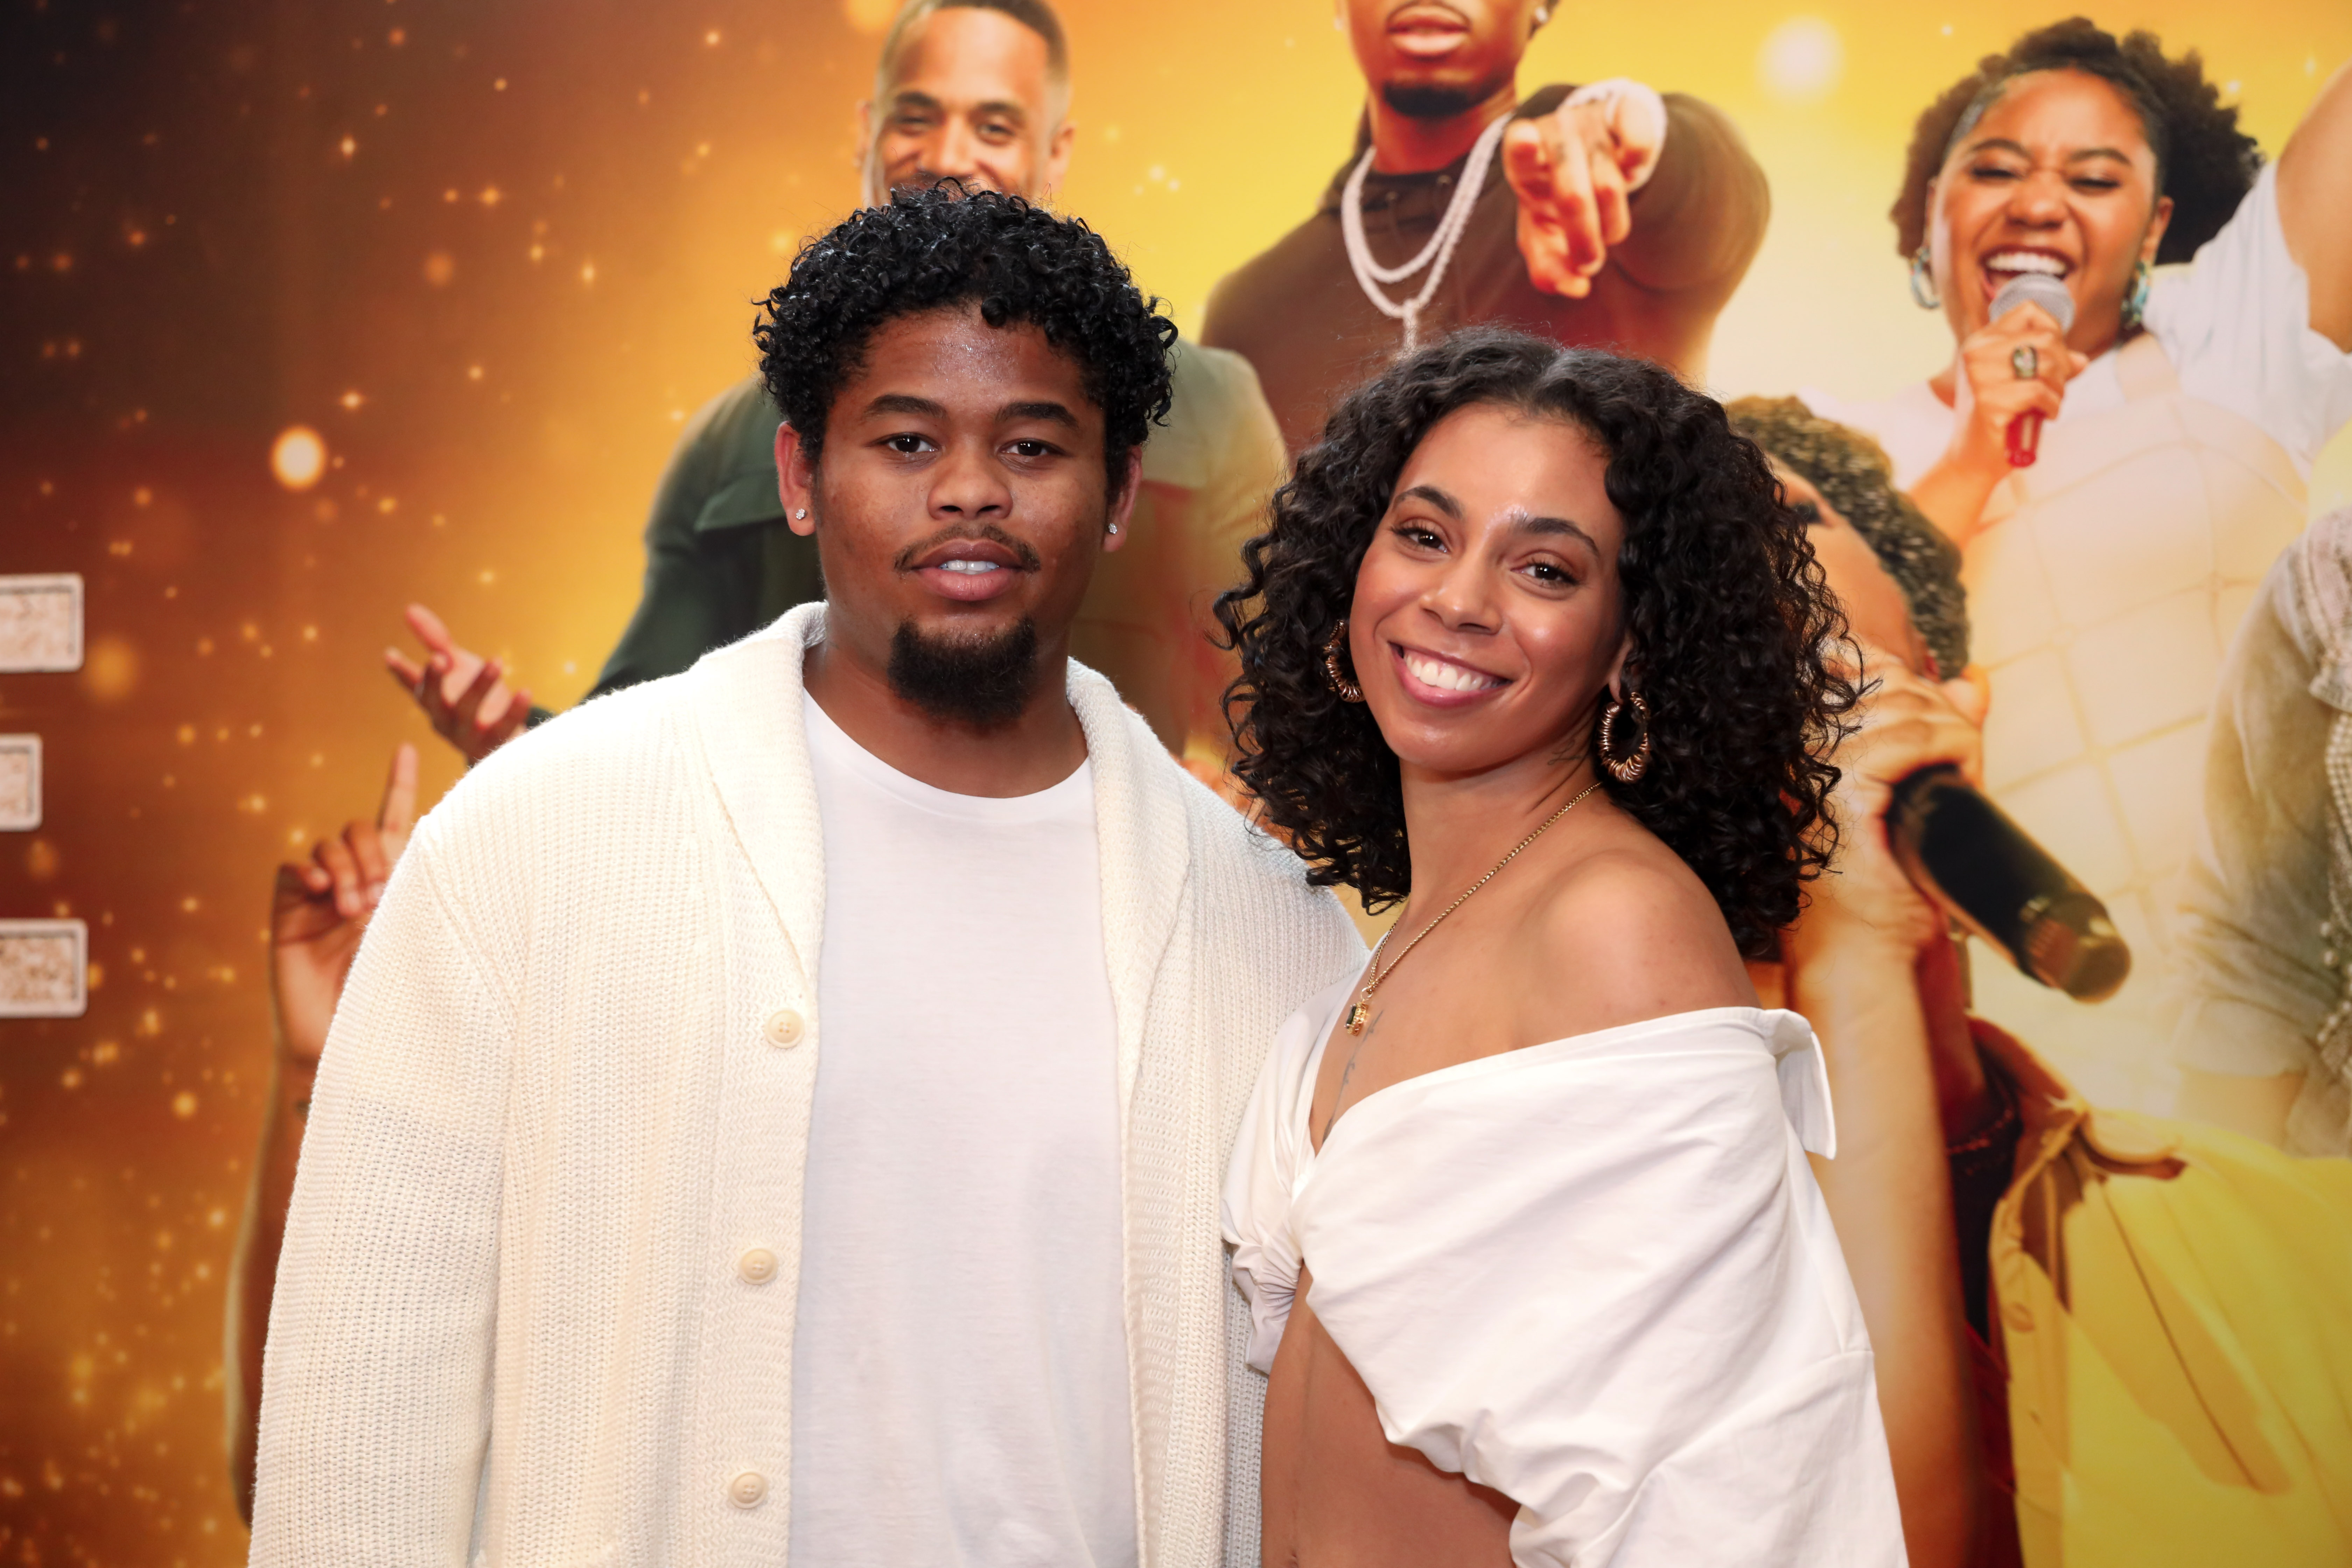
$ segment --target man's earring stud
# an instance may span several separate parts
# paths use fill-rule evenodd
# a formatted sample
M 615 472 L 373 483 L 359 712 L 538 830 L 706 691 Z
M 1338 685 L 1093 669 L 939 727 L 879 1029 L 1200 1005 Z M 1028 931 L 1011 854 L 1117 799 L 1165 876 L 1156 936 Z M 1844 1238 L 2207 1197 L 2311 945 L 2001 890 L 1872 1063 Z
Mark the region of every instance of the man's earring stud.
M 808 515 L 806 508 L 798 508 L 793 514 L 794 521 L 804 521 Z
M 1116 522 L 1112 522 L 1108 524 L 1108 531 L 1114 536 L 1119 532 L 1119 525 Z

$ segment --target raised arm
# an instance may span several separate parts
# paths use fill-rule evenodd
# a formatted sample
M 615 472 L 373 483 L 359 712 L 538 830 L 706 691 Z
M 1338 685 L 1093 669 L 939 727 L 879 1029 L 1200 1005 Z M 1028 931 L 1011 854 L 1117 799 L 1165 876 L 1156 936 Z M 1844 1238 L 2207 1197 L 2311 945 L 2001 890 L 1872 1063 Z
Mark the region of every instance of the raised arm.
M 1864 710 L 1864 726 L 1839 752 L 1839 858 L 1784 944 L 1790 1005 L 1811 1019 L 1822 1043 L 1837 1121 L 1837 1157 L 1815 1167 L 1873 1342 L 1879 1394 L 1912 1564 L 1956 1568 L 1971 1562 L 1976 1522 L 1985 1504 L 1946 1146 L 1953 1132 L 1968 1131 L 1986 1091 L 1961 1007 L 1954 953 L 1942 919 L 1909 885 L 1887 847 L 1883 819 L 1892 784 L 1918 767 L 1947 761 L 1975 768 L 1979 732 L 1948 693 L 1887 659 L 1872 658 L 1869 671 L 1880 683 Z
M 328 1039 L 302 1149 L 269 1321 L 250 1563 L 260 1568 L 333 1563 L 464 1566 L 489 1423 L 503 1094 L 513 1027 L 504 999 L 464 935 L 441 889 L 429 823 L 378 904 Z
M 418 758 L 413 745 L 396 747 L 377 818 L 348 823 L 340 835 L 314 845 L 309 862 L 280 865 L 275 881 L 269 930 L 274 1043 L 272 1082 L 233 1268 L 226 1321 L 226 1360 L 234 1376 L 227 1396 L 233 1489 L 241 1517 L 250 1522 L 262 1385 L 264 1348 L 289 1205 L 321 1052 L 359 943 L 408 838 L 415 816 Z
M 2281 223 L 2290 253 L 2309 279 L 2309 325 L 2341 349 L 2352 353 L 2352 63 L 2337 68 L 2289 140 L 2278 161 L 2277 189 Z

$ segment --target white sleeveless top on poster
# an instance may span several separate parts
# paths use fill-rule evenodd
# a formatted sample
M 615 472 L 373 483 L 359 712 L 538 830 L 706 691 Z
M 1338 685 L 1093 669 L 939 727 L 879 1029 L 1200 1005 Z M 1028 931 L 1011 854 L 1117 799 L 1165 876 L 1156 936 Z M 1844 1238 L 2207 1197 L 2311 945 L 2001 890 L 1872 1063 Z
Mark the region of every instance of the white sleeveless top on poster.
M 1975 662 L 1990 679 L 1984 780 L 1990 795 L 2107 903 L 2136 956 L 2131 979 L 2108 1003 L 2084 1008 L 1990 958 L 1975 966 L 1977 1010 L 2049 1052 L 2095 1102 L 2162 1110 L 2169 1102 L 2166 1041 L 2177 1005 L 2169 931 L 2183 872 L 2202 832 L 2205 738 L 2223 653 L 2269 565 L 2304 527 L 2311 460 L 2352 414 L 2352 359 L 2308 327 L 2308 282 L 2285 248 L 2272 172 L 2265 170 L 2230 222 L 2186 268 L 2165 268 L 2153 287 L 2144 335 L 2098 359 L 2071 384 L 2061 416 L 2045 428 L 2037 465 L 2014 471 L 1994 492 L 1963 558 Z M 1942 453 L 1954 416 L 1922 383 L 1874 405 L 1804 393 L 1815 412 L 1872 434 L 1895 458 L 1897 484 L 1909 485 Z
M 1372 1393 L 1387 1438 L 1519 1503 L 1510 1544 L 1519 1568 L 1689 1568 L 1707 1564 L 1895 1565 L 1906 1557 L 1864 1320 L 1805 1153 L 1834 1148 L 1826 1073 L 1810 1026 L 1794 1014 L 1738 1007 L 1686 1013 L 1466 1062 L 1378 1090 L 1349 1109 L 1316 1152 L 1307 1120 L 1323 1044 L 1353 984 L 1320 994 L 1284 1025 L 1245 1116 L 1228 1178 L 1223 1218 L 1234 1277 L 1252 1310 L 1251 1363 L 1271 1369 L 1304 1261 L 1317 1316 Z

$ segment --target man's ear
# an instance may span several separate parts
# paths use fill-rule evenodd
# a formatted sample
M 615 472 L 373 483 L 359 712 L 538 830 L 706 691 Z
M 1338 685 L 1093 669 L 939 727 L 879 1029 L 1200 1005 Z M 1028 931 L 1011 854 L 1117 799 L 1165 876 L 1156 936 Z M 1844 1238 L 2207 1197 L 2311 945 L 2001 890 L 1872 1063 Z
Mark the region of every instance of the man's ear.
M 1049 136 L 1038 189 L 1040 204 L 1049 204 L 1066 177 L 1074 149 L 1077 127 L 1075 122 L 1066 117 Z
M 785 512 L 788 526 L 796 535 L 810 536 L 815 531 L 814 492 L 814 474 L 805 447 L 792 425 L 780 424 L 775 439 L 774 452 L 779 481 L 779 497 Z
M 1131 519 L 1140 486 L 1141 449 L 1134 447 L 1126 455 L 1122 483 L 1109 508 L 1108 526 L 1101 546 L 1107 553 L 1123 548 L 1131 534 Z

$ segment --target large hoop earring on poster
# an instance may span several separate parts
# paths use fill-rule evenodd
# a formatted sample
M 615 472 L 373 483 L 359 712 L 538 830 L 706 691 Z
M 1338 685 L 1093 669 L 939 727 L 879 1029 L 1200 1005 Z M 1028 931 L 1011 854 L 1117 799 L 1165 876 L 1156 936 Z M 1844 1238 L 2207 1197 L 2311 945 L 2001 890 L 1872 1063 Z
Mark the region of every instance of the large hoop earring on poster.
M 1345 652 L 1349 622 L 1344 616 L 1338 623 L 1325 645 L 1323 664 L 1328 685 L 1344 702 L 1361 703 L 1365 700 L 1360 685 L 1348 675 L 1341 663 Z
M 1922 310 L 1934 310 L 1940 309 L 1941 300 L 1933 279 L 1931 258 L 1927 245 L 1922 244 L 1911 258 L 1909 269 L 1909 287 L 1914 302 Z
M 1639 781 L 1646 772 L 1652 752 L 1652 732 L 1646 703 L 1637 691 L 1629 690 L 1622 700 L 1613 696 L 1602 716 L 1597 738 L 1597 749 L 1603 766 L 1618 783 L 1630 784 Z M 1615 727 L 1625 704 L 1631 703 L 1639 730 L 1639 743 L 1628 755 L 1616 755 Z
M 2143 257 L 2137 262 L 2122 309 L 2122 329 L 2127 332 L 2139 330 L 2148 302 L 2152 283 L 2152 269 L 2147 260 Z

